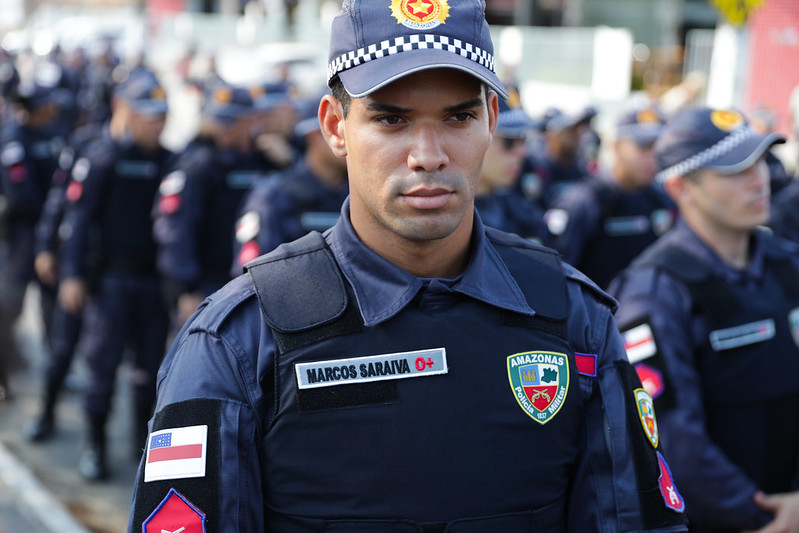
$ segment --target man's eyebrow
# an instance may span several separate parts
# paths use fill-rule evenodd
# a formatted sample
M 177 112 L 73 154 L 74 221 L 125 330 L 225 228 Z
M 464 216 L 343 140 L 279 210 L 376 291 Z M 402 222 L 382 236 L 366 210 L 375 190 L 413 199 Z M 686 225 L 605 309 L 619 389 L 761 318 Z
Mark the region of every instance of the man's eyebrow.
M 445 111 L 452 113 L 456 113 L 472 109 L 476 107 L 482 106 L 483 102 L 483 98 L 476 98 L 471 100 L 460 103 L 446 108 Z
M 373 112 L 380 112 L 394 114 L 405 114 L 410 113 L 413 109 L 405 108 L 401 107 L 387 103 L 379 102 L 371 100 L 366 104 L 367 110 Z
M 378 112 L 394 114 L 406 114 L 414 111 L 410 108 L 406 108 L 383 102 L 369 101 L 366 105 L 367 110 L 371 112 Z M 445 111 L 451 113 L 456 113 L 482 106 L 483 102 L 483 98 L 476 98 L 474 99 L 459 103 L 445 108 Z

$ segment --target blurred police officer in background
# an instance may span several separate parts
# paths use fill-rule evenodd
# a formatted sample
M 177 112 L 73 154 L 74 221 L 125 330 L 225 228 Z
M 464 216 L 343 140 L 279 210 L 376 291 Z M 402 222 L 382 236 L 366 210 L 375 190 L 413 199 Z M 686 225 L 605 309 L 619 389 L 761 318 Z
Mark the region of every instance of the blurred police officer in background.
M 683 504 L 660 453 L 651 406 L 627 360 L 612 314 L 613 300 L 547 249 L 517 236 L 484 227 L 473 206 L 484 156 L 495 134 L 499 96 L 508 96 L 493 70 L 493 48 L 482 2 L 445 0 L 383 2 L 347 0 L 332 25 L 329 76 L 333 95 L 324 95 L 319 107 L 320 128 L 332 152 L 346 160 L 350 194 L 334 227 L 280 247 L 248 265 L 247 272 L 210 297 L 184 327 L 159 371 L 158 402 L 135 490 L 129 530 L 205 530 L 219 532 L 406 531 L 543 532 L 613 530 L 683 531 Z
M 241 216 L 236 224 L 234 256 L 236 260 L 233 271 L 240 275 L 243 266 L 260 255 L 271 251 L 282 243 L 292 241 L 311 231 L 323 231 L 333 226 L 338 219 L 341 207 L 348 193 L 346 166 L 344 160 L 333 153 L 321 133 L 317 112 L 319 96 L 312 105 L 304 105 L 304 117 L 295 128 L 296 135 L 304 140 L 304 152 L 301 158 L 292 166 L 271 176 L 256 186 L 246 197 L 241 208 Z
M 260 150 L 273 169 L 287 168 L 295 163 L 300 156 L 298 149 L 294 142 L 295 127 L 299 119 L 297 106 L 295 104 L 294 86 L 288 82 L 266 82 L 249 88 L 254 101 L 254 121 L 252 129 L 256 148 Z
M 548 208 L 555 199 L 571 187 L 589 176 L 587 162 L 584 156 L 582 143 L 591 120 L 596 114 L 594 107 L 588 107 L 578 113 L 570 114 L 555 108 L 548 109 L 540 120 L 539 142 L 533 146 L 533 150 L 527 160 L 519 186 L 521 191 L 528 197 L 538 202 L 544 209 Z
M 548 244 L 550 240 L 548 231 L 543 219 L 543 210 L 533 201 L 522 195 L 516 187 L 521 171 L 526 149 L 525 143 L 528 135 L 536 125 L 518 103 L 518 94 L 509 88 L 510 97 L 507 102 L 503 99 L 498 100 L 497 130 L 484 157 L 480 181 L 476 190 L 475 205 L 483 222 L 487 225 L 541 243 Z M 509 102 L 514 102 L 513 108 Z
M 36 442 L 48 439 L 55 429 L 55 409 L 57 401 L 68 375 L 82 326 L 82 312 L 66 312 L 58 300 L 61 236 L 61 226 L 68 198 L 81 194 L 82 184 L 70 178 L 76 161 L 83 157 L 88 146 L 105 133 L 107 125 L 99 122 L 88 122 L 75 130 L 68 139 L 58 158 L 58 166 L 54 174 L 35 232 L 35 253 L 34 266 L 41 288 L 43 312 L 45 316 L 45 322 L 50 324 L 45 330 L 46 361 L 43 367 L 42 404 L 37 416 L 26 428 L 26 436 L 32 441 Z
M 76 313 L 84 309 L 83 339 L 87 370 L 84 405 L 87 421 L 87 442 L 79 464 L 80 475 L 92 480 L 104 479 L 108 473 L 105 457 L 106 423 L 110 410 L 116 375 L 125 347 L 130 346 L 134 357 L 131 379 L 133 387 L 132 440 L 134 452 L 144 444 L 147 422 L 154 401 L 156 372 L 164 351 L 169 318 L 162 300 L 160 281 L 156 266 L 156 245 L 153 238 L 151 215 L 153 203 L 160 181 L 170 163 L 171 153 L 160 145 L 159 138 L 164 126 L 167 109 L 166 95 L 152 73 L 140 72 L 118 88 L 114 98 L 109 134 L 91 145 L 85 156 L 76 162 L 72 174 L 74 186 L 65 210 L 59 293 L 60 303 L 67 312 Z
M 63 144 L 63 138 L 56 133 L 59 109 L 53 88 L 30 81 L 22 83 L 16 88 L 11 114 L 2 131 L 0 142 L 0 178 L 2 182 L 3 201 L 0 209 L 0 328 L 0 398 L 8 393 L 7 370 L 9 364 L 19 364 L 21 360 L 13 333 L 13 327 L 21 312 L 28 283 L 35 279 L 34 266 L 34 234 L 57 163 L 58 154 Z M 49 325 L 49 317 L 45 316 L 45 323 Z
M 669 122 L 655 145 L 659 171 L 658 177 L 679 208 L 680 217 L 674 229 L 650 246 L 609 287 L 621 304 L 616 318 L 625 338 L 627 352 L 645 387 L 654 397 L 664 447 L 685 500 L 693 531 L 728 532 L 746 530 L 799 532 L 799 493 L 797 489 L 799 458 L 799 287 L 799 247 L 757 229 L 769 220 L 769 177 L 763 156 L 772 145 L 783 140 L 775 134 L 758 134 L 736 110 L 700 108 L 677 113 Z
M 674 205 L 659 185 L 653 185 L 656 167 L 653 145 L 661 131 L 665 118 L 659 110 L 653 107 L 631 109 L 623 113 L 616 125 L 612 167 L 599 176 L 586 179 L 555 200 L 546 214 L 547 224 L 555 239 L 553 246 L 562 253 L 565 260 L 576 267 L 602 287 L 606 287 L 614 275 L 627 266 L 641 251 L 671 228 L 675 214 Z
M 164 279 L 168 304 L 176 309 L 176 320 L 179 327 L 206 297 L 222 287 L 230 278 L 230 267 L 233 261 L 233 230 L 242 199 L 269 167 L 261 152 L 255 150 L 251 133 L 253 109 L 253 100 L 248 89 L 222 84 L 212 91 L 203 108 L 201 134 L 176 161 L 174 170 L 162 180 L 155 209 L 154 236 L 159 246 L 158 267 Z

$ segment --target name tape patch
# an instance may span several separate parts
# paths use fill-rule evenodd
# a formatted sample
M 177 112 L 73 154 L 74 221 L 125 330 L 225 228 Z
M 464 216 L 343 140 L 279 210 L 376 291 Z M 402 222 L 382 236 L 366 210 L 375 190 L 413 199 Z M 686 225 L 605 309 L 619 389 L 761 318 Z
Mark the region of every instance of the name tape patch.
M 776 332 L 774 319 L 766 319 L 729 328 L 717 330 L 710 332 L 709 337 L 710 342 L 714 350 L 719 351 L 727 350 L 760 342 L 773 338 Z
M 446 349 L 442 348 L 368 356 L 356 358 L 300 363 L 294 365 L 299 389 L 307 389 L 368 382 L 409 378 L 443 374 L 448 372 Z

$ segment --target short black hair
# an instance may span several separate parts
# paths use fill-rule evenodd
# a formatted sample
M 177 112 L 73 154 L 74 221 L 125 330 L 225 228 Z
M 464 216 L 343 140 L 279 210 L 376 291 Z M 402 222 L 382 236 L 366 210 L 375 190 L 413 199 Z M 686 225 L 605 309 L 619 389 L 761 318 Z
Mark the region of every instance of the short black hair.
M 347 117 L 350 107 L 352 96 L 348 93 L 339 77 L 335 77 L 330 84 L 331 91 L 333 95 L 341 104 L 345 118 Z

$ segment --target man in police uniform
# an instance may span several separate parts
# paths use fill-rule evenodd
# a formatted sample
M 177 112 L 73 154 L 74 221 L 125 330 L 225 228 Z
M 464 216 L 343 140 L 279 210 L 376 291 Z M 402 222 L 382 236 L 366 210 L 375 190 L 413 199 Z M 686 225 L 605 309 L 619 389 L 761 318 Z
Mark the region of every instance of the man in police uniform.
M 521 194 L 516 187 L 521 171 L 522 163 L 526 153 L 526 138 L 536 124 L 526 113 L 518 101 L 517 93 L 510 89 L 511 98 L 506 102 L 503 98 L 498 101 L 499 106 L 496 131 L 484 158 L 481 175 L 475 198 L 475 205 L 484 224 L 508 232 L 548 245 L 550 241 L 549 232 L 544 222 L 544 213 L 538 204 Z
M 593 166 L 585 156 L 584 139 L 594 136 L 590 127 L 590 121 L 596 114 L 595 108 L 589 106 L 578 113 L 570 114 L 555 108 L 548 109 L 540 120 L 539 127 L 539 138 L 525 162 L 525 166 L 519 185 L 521 192 L 529 198 L 537 202 L 546 210 L 560 196 L 590 175 Z
M 301 532 L 322 531 L 359 532 L 683 531 L 683 504 L 661 453 L 650 399 L 627 362 L 612 314 L 613 301 L 547 250 L 514 235 L 486 229 L 474 211 L 473 198 L 483 157 L 496 127 L 497 95 L 507 95 L 494 72 L 493 49 L 482 2 L 447 0 L 347 1 L 332 26 L 329 79 L 335 96 L 324 96 L 319 107 L 320 127 L 332 150 L 347 161 L 350 194 L 337 224 L 324 234 L 312 233 L 248 264 L 248 272 L 209 298 L 189 322 L 161 367 L 156 410 L 135 491 L 129 531 Z
M 244 265 L 263 253 L 270 252 L 280 244 L 294 240 L 311 231 L 323 231 L 333 226 L 338 219 L 341 207 L 348 193 L 346 166 L 344 160 L 333 153 L 322 135 L 317 114 L 318 96 L 313 106 L 295 128 L 295 135 L 304 140 L 304 153 L 296 163 L 260 182 L 247 196 L 242 203 L 241 216 L 236 224 L 234 250 L 235 262 L 233 266 L 234 272 L 240 273 Z
M 87 383 L 84 395 L 84 408 L 87 420 L 87 441 L 78 466 L 80 474 L 91 480 L 100 480 L 108 475 L 106 460 L 106 423 L 110 412 L 117 371 L 126 347 L 131 346 L 134 360 L 130 374 L 133 388 L 132 441 L 134 451 L 141 449 L 155 397 L 155 376 L 165 349 L 168 319 L 161 295 L 161 284 L 156 267 L 156 246 L 152 233 L 152 205 L 161 179 L 171 161 L 172 154 L 160 145 L 159 138 L 165 124 L 167 108 L 166 94 L 153 73 L 143 71 L 134 75 L 117 90 L 108 134 L 90 145 L 85 156 L 75 162 L 61 233 L 63 238 L 60 271 L 59 300 L 65 311 L 75 314 L 83 310 L 83 338 L 87 370 Z
M 614 275 L 623 269 L 645 248 L 672 227 L 675 211 L 673 204 L 660 186 L 653 183 L 656 170 L 653 145 L 661 131 L 665 118 L 657 108 L 649 106 L 625 111 L 617 122 L 613 168 L 596 178 L 589 178 L 570 189 L 556 200 L 545 215 L 550 232 L 555 236 L 553 246 L 561 252 L 567 262 L 575 266 L 602 287 L 606 287 Z
M 781 137 L 757 133 L 737 111 L 700 108 L 674 115 L 655 145 L 660 179 L 678 206 L 681 217 L 674 229 L 648 248 L 612 284 L 609 291 L 621 301 L 617 319 L 624 335 L 627 352 L 645 387 L 655 399 L 664 446 L 682 490 L 694 530 L 703 532 L 774 531 L 799 531 L 799 494 L 796 490 L 799 460 L 799 307 L 799 251 L 787 241 L 776 239 L 757 227 L 767 222 L 769 210 L 769 177 L 763 154 Z
M 55 131 L 59 110 L 53 87 L 35 82 L 27 82 L 19 85 L 11 110 L 10 119 L 4 127 L 0 139 L 0 179 L 2 190 L 2 201 L 0 205 L 0 402 L 8 395 L 7 371 L 21 363 L 21 357 L 17 348 L 13 328 L 22 310 L 25 293 L 29 283 L 35 279 L 34 266 L 34 234 L 57 163 L 57 156 L 65 141 Z M 44 321 L 49 325 L 49 316 Z
M 230 266 L 233 261 L 233 229 L 242 200 L 255 184 L 263 178 L 269 168 L 267 161 L 254 147 L 251 135 L 253 100 L 248 89 L 221 84 L 210 95 L 204 106 L 201 134 L 176 161 L 174 170 L 165 177 L 160 185 L 155 210 L 154 235 L 159 246 L 158 257 L 159 270 L 164 277 L 168 302 L 176 308 L 176 325 L 181 326 L 205 297 L 222 287 L 230 278 Z

